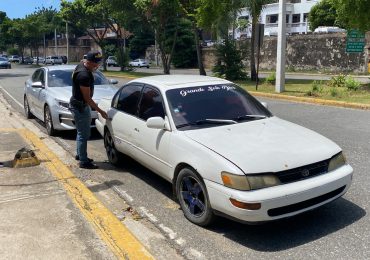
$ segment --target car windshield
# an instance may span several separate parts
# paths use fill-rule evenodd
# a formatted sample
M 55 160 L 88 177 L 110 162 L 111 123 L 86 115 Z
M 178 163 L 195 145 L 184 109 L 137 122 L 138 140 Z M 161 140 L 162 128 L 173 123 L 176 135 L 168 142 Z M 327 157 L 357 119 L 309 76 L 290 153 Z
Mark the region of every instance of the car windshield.
M 7 61 L 7 59 L 2 57 L 0 57 L 0 61 Z
M 72 86 L 72 74 L 73 70 L 50 70 L 48 74 L 48 86 L 51 87 L 61 87 Z M 108 80 L 105 77 L 100 71 L 96 71 L 95 73 L 94 71 L 94 85 L 103 85 L 110 84 Z
M 221 85 L 214 85 L 184 88 L 168 90 L 166 94 L 173 119 L 177 128 L 183 130 L 202 127 L 210 127 L 220 125 L 232 124 L 271 117 L 272 115 L 261 103 L 241 88 L 233 84 L 223 84 Z

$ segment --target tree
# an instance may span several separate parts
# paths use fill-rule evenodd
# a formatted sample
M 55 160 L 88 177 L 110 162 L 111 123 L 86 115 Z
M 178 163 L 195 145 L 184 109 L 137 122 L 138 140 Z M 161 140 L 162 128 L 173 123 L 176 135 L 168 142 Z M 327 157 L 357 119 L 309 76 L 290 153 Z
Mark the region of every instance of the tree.
M 109 20 L 109 10 L 105 4 L 105 1 L 97 0 L 75 0 L 74 2 L 70 2 L 66 0 L 62 0 L 61 5 L 61 9 L 60 13 L 63 20 L 69 22 L 71 26 L 79 30 L 84 30 L 102 50 L 102 52 L 104 59 L 103 66 L 106 71 L 106 65 L 105 61 L 107 57 L 106 56 L 104 51 L 107 44 L 106 38 L 106 34 L 108 29 L 107 20 Z
M 169 24 L 177 24 L 181 10 L 178 1 L 168 0 L 135 0 L 135 6 L 143 13 L 144 13 L 147 20 L 152 27 L 155 32 L 155 38 L 160 50 L 164 73 L 165 74 L 170 74 L 170 68 L 171 60 L 175 47 L 177 37 L 178 29 L 176 26 L 175 29 L 171 28 L 171 35 L 168 29 L 170 29 Z
M 249 11 L 250 15 L 252 19 L 251 26 L 252 24 L 252 32 L 250 50 L 250 59 L 251 79 L 254 81 L 258 80 L 257 79 L 256 65 L 254 64 L 256 63 L 255 59 L 256 55 L 255 51 L 256 33 L 256 27 L 262 11 L 264 7 L 264 5 L 275 2 L 276 1 L 270 0 L 244 0 L 244 7 L 246 7 Z
M 365 32 L 370 30 L 370 18 L 369 14 L 370 6 L 370 0 L 332 0 L 337 10 L 337 21 L 344 25 L 345 28 L 350 29 L 352 28 L 359 29 Z
M 310 30 L 313 31 L 320 26 L 332 26 L 337 25 L 337 12 L 336 7 L 333 2 L 332 0 L 322 0 L 312 7 L 312 8 L 309 14 L 308 18 L 310 26 Z

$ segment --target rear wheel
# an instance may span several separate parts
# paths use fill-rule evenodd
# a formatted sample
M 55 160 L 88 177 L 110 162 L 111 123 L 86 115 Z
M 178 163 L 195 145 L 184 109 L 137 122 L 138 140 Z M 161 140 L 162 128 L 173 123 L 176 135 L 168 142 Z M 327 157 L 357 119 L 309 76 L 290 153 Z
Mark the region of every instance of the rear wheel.
M 24 109 L 25 115 L 27 119 L 30 119 L 34 117 L 30 110 L 29 104 L 28 101 L 26 94 L 24 97 Z
M 177 178 L 176 183 L 176 191 L 177 197 L 180 203 L 181 208 L 186 218 L 190 221 L 200 226 L 206 226 L 212 223 L 215 217 L 211 207 L 206 188 L 204 183 L 200 176 L 191 168 L 183 168 L 180 172 Z
M 122 155 L 115 147 L 114 141 L 111 134 L 109 130 L 107 130 L 104 135 L 104 144 L 109 162 L 116 166 L 118 166 L 121 160 L 120 160 L 122 157 Z
M 51 114 L 50 110 L 48 106 L 45 106 L 44 113 L 44 120 L 46 128 L 48 135 L 53 136 L 55 136 L 57 131 L 54 128 Z

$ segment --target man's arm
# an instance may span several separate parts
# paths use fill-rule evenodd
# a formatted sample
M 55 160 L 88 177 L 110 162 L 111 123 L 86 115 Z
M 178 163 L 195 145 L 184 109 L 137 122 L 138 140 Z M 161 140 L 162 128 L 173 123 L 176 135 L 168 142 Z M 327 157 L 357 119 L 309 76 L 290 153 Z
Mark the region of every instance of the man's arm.
M 90 94 L 90 87 L 84 86 L 80 86 L 80 89 L 84 100 L 91 108 L 96 110 L 97 112 L 101 114 L 104 119 L 107 119 L 108 117 L 106 112 L 100 109 L 91 97 Z

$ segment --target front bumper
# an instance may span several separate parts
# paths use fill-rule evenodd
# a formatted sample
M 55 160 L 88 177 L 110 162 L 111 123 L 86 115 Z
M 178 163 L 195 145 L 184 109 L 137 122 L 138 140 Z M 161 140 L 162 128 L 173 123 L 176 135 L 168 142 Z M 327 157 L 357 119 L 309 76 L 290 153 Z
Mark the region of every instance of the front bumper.
M 352 181 L 352 176 L 353 170 L 350 165 L 346 165 L 336 170 L 319 176 L 296 182 L 272 187 L 253 191 L 240 191 L 228 188 L 220 184 L 206 180 L 205 181 L 212 208 L 217 212 L 238 220 L 248 222 L 260 222 L 269 221 L 296 215 L 323 205 L 340 197 L 348 190 Z M 230 202 L 230 198 L 247 203 L 261 203 L 261 208 L 258 210 L 248 210 L 235 207 Z
M 53 117 L 53 125 L 56 130 L 71 130 L 75 129 L 75 124 L 74 119 L 72 114 L 69 110 L 59 109 L 58 109 Z M 91 111 L 91 128 L 95 128 L 95 119 L 97 119 L 98 115 L 97 116 L 97 111 Z

